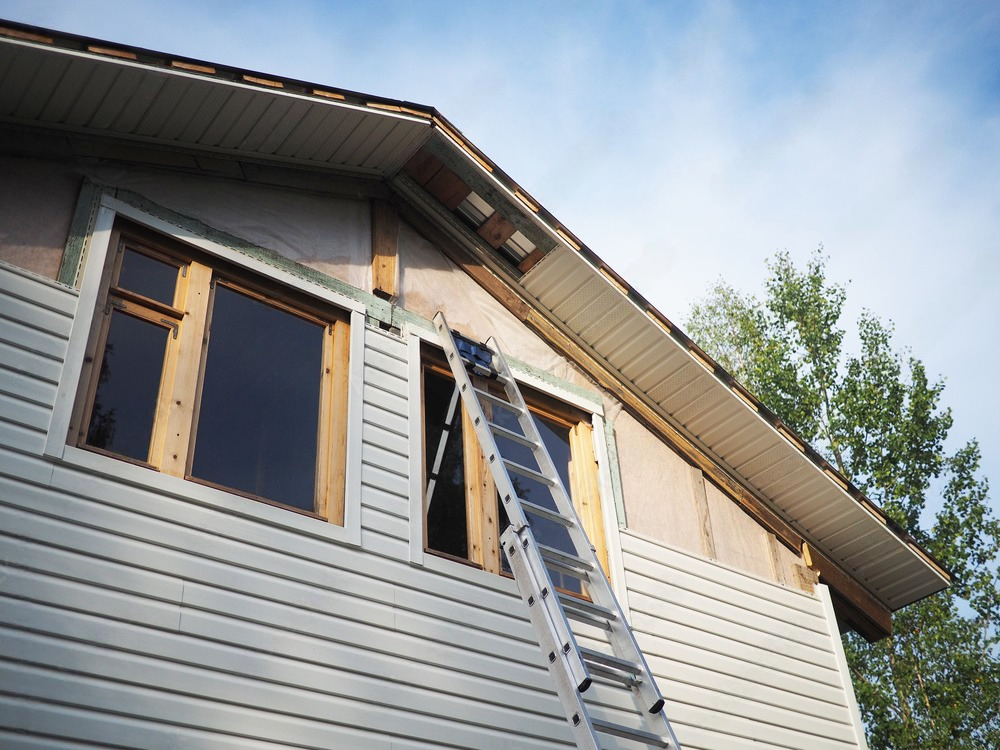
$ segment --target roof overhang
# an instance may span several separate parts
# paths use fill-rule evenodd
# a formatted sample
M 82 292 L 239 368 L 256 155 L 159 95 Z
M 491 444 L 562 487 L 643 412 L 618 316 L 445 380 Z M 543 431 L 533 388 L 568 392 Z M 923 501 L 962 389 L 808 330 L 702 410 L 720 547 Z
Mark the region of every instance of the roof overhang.
M 644 404 L 792 528 L 806 541 L 856 580 L 889 610 L 896 610 L 948 586 L 949 574 L 807 445 L 432 108 L 313 85 L 14 24 L 0 23 L 0 123 L 137 142 L 154 146 L 366 176 L 382 180 L 422 210 L 565 335 L 608 370 Z M 430 151 L 531 239 L 536 249 L 530 264 L 514 265 L 460 222 L 402 168 L 421 150 Z

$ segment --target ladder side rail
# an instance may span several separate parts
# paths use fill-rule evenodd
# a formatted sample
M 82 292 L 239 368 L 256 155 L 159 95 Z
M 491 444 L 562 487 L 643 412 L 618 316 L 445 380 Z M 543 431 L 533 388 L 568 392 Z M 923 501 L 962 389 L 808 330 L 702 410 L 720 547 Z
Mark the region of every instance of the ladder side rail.
M 596 604 L 619 613 L 619 618 L 611 626 L 607 638 L 615 654 L 638 665 L 641 669 L 641 681 L 633 689 L 646 711 L 653 715 L 660 713 L 665 702 L 642 651 L 637 642 L 630 623 L 625 620 L 624 613 L 602 568 L 599 563 L 590 575 L 595 584 L 588 592 Z
M 549 611 L 530 599 L 538 594 L 530 582 L 533 576 L 527 557 L 522 553 L 521 534 L 531 534 L 530 527 L 526 527 L 520 532 L 515 532 L 513 527 L 508 527 L 501 536 L 501 541 L 506 551 L 513 574 L 542 648 L 543 655 L 548 654 L 547 667 L 552 677 L 578 750 L 601 750 L 596 733 L 582 696 L 574 679 L 566 679 L 573 673 L 568 657 L 554 637 L 555 632 Z
M 485 344 L 494 354 L 494 365 L 510 401 L 521 410 L 518 416 L 522 431 L 536 446 L 532 451 L 541 473 L 553 478 L 556 482 L 549 489 L 561 514 L 573 519 L 574 523 L 567 529 L 574 545 L 577 556 L 594 563 L 589 575 L 588 594 L 594 603 L 618 614 L 617 620 L 610 623 L 608 641 L 614 653 L 640 666 L 641 680 L 634 688 L 645 710 L 654 714 L 661 710 L 664 701 L 630 626 L 625 620 L 623 611 L 598 560 L 577 513 L 528 410 L 512 373 L 495 338 L 491 337 Z
M 494 354 L 494 365 L 509 400 L 519 409 L 518 420 L 523 433 L 535 445 L 532 449 L 533 456 L 539 468 L 540 473 L 553 478 L 554 484 L 549 489 L 559 513 L 574 522 L 570 528 L 582 531 L 582 526 L 575 508 L 543 441 L 523 397 L 495 339 L 491 337 L 486 343 Z M 591 549 L 589 539 L 584 545 Z M 574 542 L 578 547 L 580 539 L 576 538 Z M 584 532 L 581 539 L 587 540 Z
M 433 319 L 449 365 L 456 380 L 456 387 L 468 413 L 480 445 L 486 454 L 496 457 L 498 453 L 494 439 L 488 426 L 488 420 L 475 392 L 474 387 L 455 345 L 453 336 L 442 313 L 438 312 Z M 516 497 L 516 492 L 505 472 L 498 472 L 494 470 L 495 457 L 490 463 L 490 468 L 502 498 Z M 511 524 L 518 531 L 529 523 L 518 503 L 504 502 L 504 506 Z
M 518 544 L 534 574 L 528 579 L 535 588 L 533 594 L 550 613 L 551 626 L 572 667 L 571 671 L 578 687 L 585 690 L 591 682 L 589 671 L 579 652 L 573 632 L 569 626 L 550 576 L 539 551 L 515 490 L 500 457 L 498 448 L 468 374 L 455 345 L 453 336 L 442 313 L 435 314 L 434 321 L 465 406 L 468 411 L 481 447 L 487 455 L 490 469 L 502 499 L 502 505 L 514 530 L 522 543 L 527 539 L 528 545 Z M 520 403 L 515 405 L 523 409 L 523 399 L 519 399 Z
M 587 592 L 594 603 L 618 614 L 618 619 L 609 623 L 608 642 L 615 654 L 637 665 L 640 669 L 640 679 L 633 691 L 645 711 L 652 716 L 660 715 L 668 731 L 671 727 L 662 715 L 664 700 L 641 649 L 605 574 L 571 500 L 553 463 L 497 342 L 492 336 L 485 344 L 494 354 L 494 367 L 499 374 L 509 400 L 522 410 L 518 416 L 522 431 L 537 447 L 532 451 L 541 472 L 555 479 L 555 484 L 549 488 L 561 514 L 574 520 L 567 529 L 578 556 L 593 563 L 593 568 L 589 573 Z

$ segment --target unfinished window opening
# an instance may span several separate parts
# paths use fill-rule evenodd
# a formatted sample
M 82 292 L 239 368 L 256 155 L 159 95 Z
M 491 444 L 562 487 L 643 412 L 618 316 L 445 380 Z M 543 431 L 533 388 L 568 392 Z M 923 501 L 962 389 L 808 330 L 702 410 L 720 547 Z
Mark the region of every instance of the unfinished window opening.
M 346 442 L 348 332 L 347 315 L 207 255 L 173 243 L 146 230 L 123 223 L 115 229 L 99 302 L 104 310 L 95 318 L 69 440 L 84 448 L 145 465 L 159 471 L 342 523 Z
M 500 552 L 499 537 L 508 522 L 487 463 L 456 391 L 453 377 L 437 351 L 425 354 L 423 377 L 425 484 L 425 549 L 429 552 L 459 559 L 491 572 L 509 574 L 510 569 Z M 593 450 L 591 416 L 580 410 L 522 386 L 522 391 L 542 438 L 603 565 L 607 559 L 600 508 L 596 459 Z M 572 548 L 566 529 L 554 521 L 528 513 L 528 519 L 538 542 L 569 553 Z M 511 473 L 512 481 L 521 499 L 554 511 L 556 505 L 547 487 L 531 478 Z M 498 446 L 504 456 L 533 470 L 539 469 L 529 448 L 498 436 Z M 496 424 L 522 434 L 514 414 L 496 406 L 487 417 Z M 553 583 L 564 590 L 580 593 L 580 582 L 573 577 L 552 572 Z M 494 381 L 473 377 L 476 388 L 498 388 Z

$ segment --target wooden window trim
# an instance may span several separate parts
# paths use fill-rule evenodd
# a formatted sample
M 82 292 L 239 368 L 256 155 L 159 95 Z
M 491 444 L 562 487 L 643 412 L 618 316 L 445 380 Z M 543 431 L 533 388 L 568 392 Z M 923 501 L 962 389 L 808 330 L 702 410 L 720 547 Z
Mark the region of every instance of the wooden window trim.
M 79 448 L 288 510 L 344 526 L 346 484 L 348 385 L 350 365 L 350 314 L 204 252 L 120 219 L 112 230 L 108 252 L 102 271 L 102 281 L 69 428 L 68 443 Z M 311 511 L 190 476 L 207 355 L 207 335 L 215 289 L 220 284 L 324 328 L 319 412 L 317 416 L 317 447 L 314 507 Z M 147 460 L 139 460 L 87 444 L 87 436 L 113 309 L 169 330 Z M 179 268 L 172 306 L 117 286 L 126 249 L 137 252 Z
M 610 569 L 601 503 L 599 469 L 593 442 L 593 414 L 523 384 L 520 390 L 532 413 L 569 428 L 571 457 L 569 469 L 570 483 L 569 492 L 576 511 L 606 573 Z M 481 449 L 470 418 L 463 406 L 462 411 L 462 429 L 467 511 L 468 559 L 431 549 L 427 544 L 426 499 L 422 492 L 424 523 L 423 549 L 425 553 L 462 563 L 496 574 L 509 575 L 501 567 L 499 538 L 502 525 L 496 500 L 496 489 L 486 458 Z M 424 346 L 421 355 L 421 404 L 424 404 L 423 373 L 428 371 L 452 379 L 453 375 L 442 353 L 437 348 Z M 497 390 L 496 381 L 473 376 L 473 383 L 476 388 Z M 427 487 L 426 464 L 425 459 L 421 464 L 423 473 L 422 488 Z M 424 443 L 422 456 L 434 448 Z

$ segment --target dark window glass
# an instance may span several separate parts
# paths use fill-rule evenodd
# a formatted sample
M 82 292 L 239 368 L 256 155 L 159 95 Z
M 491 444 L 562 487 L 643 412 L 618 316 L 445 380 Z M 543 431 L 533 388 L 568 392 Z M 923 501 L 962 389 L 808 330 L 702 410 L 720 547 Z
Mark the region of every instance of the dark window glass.
M 570 427 L 534 414 L 534 423 L 548 451 L 565 489 L 569 492 L 569 466 L 571 458 L 570 439 Z M 573 547 L 566 528 L 550 520 L 527 513 L 528 519 L 537 542 L 570 553 Z M 555 501 L 548 486 L 510 470 L 509 475 L 520 498 L 549 509 L 556 510 Z M 500 452 L 505 458 L 533 470 L 540 470 L 530 448 L 498 436 L 497 441 Z M 506 409 L 494 407 L 491 421 L 519 434 L 523 434 L 515 415 Z M 550 570 L 554 585 L 573 591 L 580 591 L 580 580 Z M 501 503 L 501 527 L 505 529 L 509 525 L 503 512 Z M 505 557 L 502 561 L 503 569 L 510 571 Z
M 426 512 L 427 548 L 459 557 L 468 558 L 467 515 L 462 440 L 461 400 L 459 401 L 453 421 L 453 429 L 448 433 L 443 454 Z M 453 380 L 425 370 L 424 391 L 426 474 L 431 481 L 435 461 L 439 451 L 450 402 L 455 388 Z
M 170 330 L 113 309 L 86 441 L 88 445 L 142 461 L 147 461 L 162 372 L 166 343 Z
M 192 470 L 193 477 L 307 510 L 314 510 L 320 392 L 323 366 L 322 353 L 325 328 L 218 284 L 214 302 Z
M 167 305 L 173 306 L 178 271 L 178 267 L 126 248 L 119 275 L 118 286 Z

